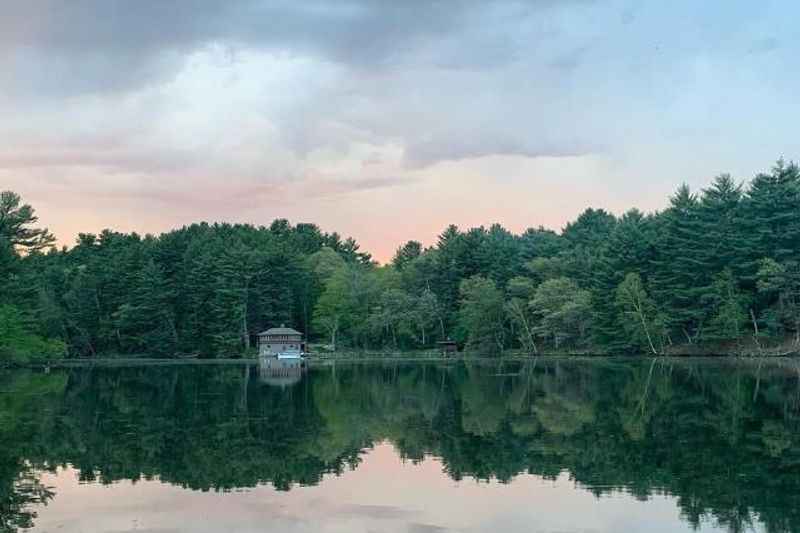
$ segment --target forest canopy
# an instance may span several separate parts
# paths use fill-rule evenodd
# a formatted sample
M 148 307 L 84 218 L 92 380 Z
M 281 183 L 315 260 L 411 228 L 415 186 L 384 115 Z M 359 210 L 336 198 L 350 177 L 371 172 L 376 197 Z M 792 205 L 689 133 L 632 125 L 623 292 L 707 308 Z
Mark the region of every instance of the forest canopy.
M 431 350 L 439 340 L 452 339 L 468 350 L 489 355 L 511 350 L 523 353 L 790 353 L 800 347 L 800 172 L 797 165 L 779 160 L 772 169 L 743 184 L 724 174 L 698 192 L 681 185 L 661 212 L 645 213 L 633 208 L 620 216 L 591 207 L 558 232 L 540 227 L 515 234 L 498 224 L 465 229 L 449 225 L 429 248 L 414 240 L 400 246 L 390 264 L 380 266 L 351 238 L 324 232 L 314 224 L 292 224 L 280 218 L 267 226 L 200 222 L 156 236 L 112 231 L 81 234 L 73 247 L 56 249 L 54 235 L 38 225 L 35 209 L 10 190 L 0 195 L 0 360 L 27 361 L 47 357 L 161 356 L 237 357 L 251 353 L 256 333 L 281 322 L 301 330 L 327 350 Z

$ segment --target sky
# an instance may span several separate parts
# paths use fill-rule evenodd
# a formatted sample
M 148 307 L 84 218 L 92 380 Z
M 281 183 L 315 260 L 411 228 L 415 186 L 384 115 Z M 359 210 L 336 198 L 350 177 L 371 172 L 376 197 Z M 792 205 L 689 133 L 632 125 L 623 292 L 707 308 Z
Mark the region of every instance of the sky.
M 525 1 L 309 0 L 136 0 L 37 0 L 4 3 L 0 20 L 0 189 L 18 191 L 63 244 L 71 244 L 79 232 L 98 232 L 104 228 L 153 234 L 201 220 L 268 224 L 275 218 L 317 223 L 323 230 L 353 237 L 379 260 L 387 261 L 398 246 L 411 238 L 430 246 L 448 223 L 466 227 L 499 223 L 516 232 L 541 225 L 558 230 L 589 206 L 620 213 L 635 206 L 647 211 L 663 208 L 672 192 L 684 181 L 698 191 L 723 171 L 745 181 L 780 158 L 800 158 L 796 125 L 800 120 L 800 41 L 796 38 L 800 4 L 792 1 L 529 0 Z

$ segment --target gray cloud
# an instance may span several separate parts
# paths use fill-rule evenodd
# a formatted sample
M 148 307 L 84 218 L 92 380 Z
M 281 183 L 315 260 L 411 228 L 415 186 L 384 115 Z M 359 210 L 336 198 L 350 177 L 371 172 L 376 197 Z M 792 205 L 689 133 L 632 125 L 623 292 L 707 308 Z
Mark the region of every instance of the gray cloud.
M 222 68 L 235 69 L 243 54 L 268 53 L 281 58 L 313 58 L 318 68 L 332 64 L 336 79 L 319 87 L 310 73 L 305 98 L 296 96 L 271 109 L 252 108 L 276 129 L 269 143 L 280 140 L 301 159 L 322 148 L 345 154 L 353 142 L 403 145 L 410 167 L 419 167 L 450 158 L 475 157 L 500 152 L 532 156 L 581 153 L 589 143 L 580 138 L 520 139 L 518 134 L 506 132 L 496 139 L 497 127 L 474 131 L 475 121 L 452 120 L 470 104 L 461 96 L 451 99 L 459 83 L 478 85 L 481 92 L 495 92 L 505 76 L 518 76 L 515 65 L 530 63 L 543 43 L 561 31 L 546 21 L 553 12 L 569 5 L 590 5 L 587 0 L 486 1 L 456 0 L 450 2 L 363 0 L 293 2 L 289 0 L 185 1 L 53 0 L 9 3 L 0 19 L 0 61 L 7 67 L 0 70 L 0 111 L 5 100 L 17 111 L 27 108 L 42 113 L 42 104 L 54 108 L 49 120 L 57 123 L 63 105 L 75 111 L 63 127 L 58 142 L 42 151 L 27 151 L 0 158 L 0 166 L 87 166 L 150 173 L 195 166 L 191 160 L 208 156 L 204 149 L 193 156 L 186 146 L 153 146 L 155 142 L 128 142 L 113 150 L 70 148 L 85 135 L 75 127 L 85 120 L 78 107 L 88 98 L 101 122 L 112 122 L 110 130 L 124 128 L 127 121 L 149 117 L 150 124 L 167 124 L 181 94 L 162 95 L 164 87 L 192 70 L 191 58 L 212 49 Z M 119 101 L 145 91 L 152 95 L 136 115 L 118 116 Z M 427 132 L 423 140 L 416 133 L 432 113 L 442 115 L 438 127 Z M 471 127 L 469 140 L 453 139 L 459 127 Z M 270 85 L 265 82 L 263 102 L 274 99 Z M 148 139 L 140 123 L 137 140 Z M 506 112 L 484 106 L 486 113 Z M 8 137 L 19 138 L 12 129 Z
M 725 9 L 687 0 L 668 5 L 635 0 L 499 1 L 356 0 L 299 2 L 291 0 L 137 0 L 39 0 L 4 4 L 0 26 L 0 170 L 27 184 L 47 174 L 108 198 L 121 195 L 203 206 L 223 197 L 231 211 L 274 198 L 338 196 L 413 183 L 438 163 L 501 155 L 534 158 L 598 155 L 647 159 L 665 142 L 678 151 L 708 142 L 727 143 L 735 130 L 740 145 L 767 144 L 762 135 L 755 139 L 759 116 L 773 133 L 771 117 L 791 112 L 798 77 L 791 68 L 797 47 L 777 38 L 792 31 L 789 3 L 764 6 L 734 1 Z
M 413 141 L 407 146 L 406 161 L 410 168 L 419 168 L 444 160 L 455 160 L 500 154 L 505 155 L 515 155 L 534 158 L 539 157 L 569 157 L 585 155 L 598 152 L 603 148 L 600 144 L 590 145 L 585 141 L 577 139 L 573 140 L 563 139 L 558 141 L 533 139 L 526 140 L 493 138 L 477 134 L 467 138 L 439 138 L 429 141 Z
M 415 181 L 408 177 L 401 177 L 391 176 L 389 177 L 375 177 L 356 179 L 313 180 L 306 184 L 304 189 L 306 197 L 324 197 L 331 196 L 353 192 L 397 186 Z
M 556 2 L 548 1 L 509 3 L 456 0 L 450 2 L 345 0 L 340 2 L 313 0 L 309 2 L 244 0 L 225 2 L 210 0 L 164 2 L 157 0 L 124 1 L 118 0 L 78 0 L 71 2 L 45 0 L 33 2 L 16 2 L 5 5 L 0 24 L 0 56 L 17 74 L 4 78 L 4 86 L 28 91 L 97 92 L 130 90 L 168 77 L 179 69 L 186 54 L 214 43 L 234 47 L 252 47 L 292 54 L 310 55 L 362 68 L 402 64 L 411 57 L 445 67 L 495 66 L 513 58 L 515 46 L 502 24 L 512 18 L 526 17 Z M 471 32 L 469 44 L 459 40 Z
M 439 526 L 430 524 L 420 523 L 410 523 L 408 527 L 408 533 L 441 533 L 449 530 L 449 528 Z

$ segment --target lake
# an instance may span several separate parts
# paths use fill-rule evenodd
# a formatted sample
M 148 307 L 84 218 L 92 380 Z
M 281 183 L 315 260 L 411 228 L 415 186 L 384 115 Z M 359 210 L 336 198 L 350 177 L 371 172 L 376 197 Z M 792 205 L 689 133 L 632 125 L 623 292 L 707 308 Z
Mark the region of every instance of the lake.
M 307 371 L 265 369 L 246 364 L 59 368 L 48 372 L 31 370 L 0 371 L 0 531 L 75 532 L 447 532 L 547 532 L 800 531 L 800 360 L 671 359 L 540 359 L 519 362 L 476 361 L 313 364 Z

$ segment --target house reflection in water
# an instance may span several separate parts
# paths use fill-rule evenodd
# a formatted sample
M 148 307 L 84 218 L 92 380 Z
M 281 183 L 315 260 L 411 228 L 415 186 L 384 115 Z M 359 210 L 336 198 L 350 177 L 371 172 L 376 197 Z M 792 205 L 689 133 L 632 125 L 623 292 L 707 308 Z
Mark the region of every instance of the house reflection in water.
M 259 378 L 261 382 L 273 386 L 286 387 L 291 386 L 301 381 L 302 376 L 306 369 L 306 365 L 304 359 L 288 359 L 262 358 L 259 362 Z

